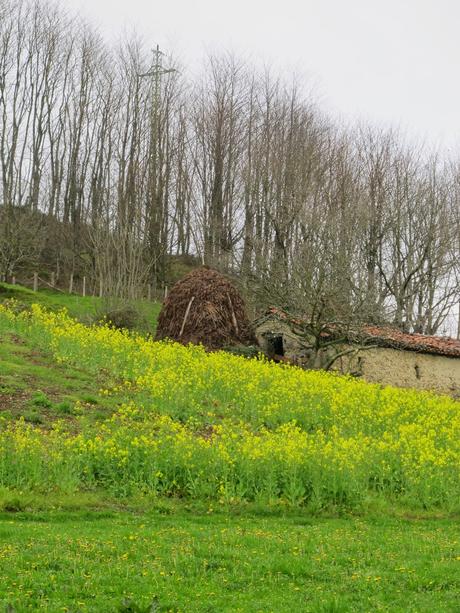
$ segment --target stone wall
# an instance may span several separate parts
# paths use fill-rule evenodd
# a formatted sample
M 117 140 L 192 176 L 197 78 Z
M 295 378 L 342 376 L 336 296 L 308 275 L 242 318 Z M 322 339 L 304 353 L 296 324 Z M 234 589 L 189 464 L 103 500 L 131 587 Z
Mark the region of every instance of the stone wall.
M 284 355 L 290 358 L 295 359 L 303 356 L 304 350 L 298 336 L 293 332 L 288 324 L 277 320 L 268 320 L 256 327 L 255 333 L 256 339 L 259 345 L 264 352 L 268 353 L 268 338 L 272 335 L 280 335 L 283 337 Z
M 426 390 L 430 390 L 460 398 L 460 358 L 388 348 L 378 348 L 362 351 L 349 361 L 343 360 L 341 366 L 346 371 L 358 370 L 367 381 L 403 387 L 407 387 Z
M 334 364 L 334 369 L 343 372 L 360 373 L 363 378 L 368 381 L 393 386 L 414 388 L 424 390 L 430 390 L 460 398 L 460 358 L 388 348 L 380 347 L 361 351 L 357 354 L 341 358 Z M 271 335 L 279 335 L 283 336 L 284 356 L 302 365 L 308 356 L 308 349 L 302 346 L 299 339 L 287 324 L 281 321 L 273 320 L 267 320 L 256 328 L 256 338 L 263 351 L 267 351 L 267 338 Z

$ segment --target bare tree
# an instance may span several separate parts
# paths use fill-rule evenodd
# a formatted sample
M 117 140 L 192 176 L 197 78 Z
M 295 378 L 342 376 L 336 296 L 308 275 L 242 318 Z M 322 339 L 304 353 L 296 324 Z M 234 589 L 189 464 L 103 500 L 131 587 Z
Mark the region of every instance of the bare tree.
M 160 287 L 168 283 L 175 258 L 191 258 L 237 275 L 257 306 L 272 302 L 315 318 L 316 330 L 329 321 L 390 323 L 404 330 L 434 334 L 452 330 L 452 312 L 460 302 L 459 280 L 460 242 L 458 160 L 445 160 L 420 147 L 408 146 L 397 132 L 363 126 L 347 129 L 323 114 L 301 79 L 286 80 L 267 70 L 258 72 L 231 54 L 208 57 L 198 78 L 190 78 L 185 67 L 147 80 L 139 76 L 163 68 L 179 69 L 173 56 L 155 64 L 140 40 L 133 37 L 111 47 L 83 20 L 65 14 L 58 6 L 32 0 L 4 0 L 0 6 L 0 218 L 1 265 L 4 276 L 31 265 L 63 274 L 85 275 L 96 291 L 132 296 L 146 292 L 146 285 Z

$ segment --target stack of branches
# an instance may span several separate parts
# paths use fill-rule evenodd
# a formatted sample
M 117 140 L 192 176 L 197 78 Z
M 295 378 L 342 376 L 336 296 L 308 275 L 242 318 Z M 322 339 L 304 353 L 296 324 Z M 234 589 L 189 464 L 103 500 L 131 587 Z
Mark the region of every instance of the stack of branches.
M 208 349 L 212 350 L 229 346 L 250 344 L 254 341 L 243 298 L 228 278 L 214 270 L 204 267 L 191 272 L 174 285 L 164 303 L 159 316 L 156 337 L 157 341 L 166 338 L 185 344 L 191 343 L 204 345 Z

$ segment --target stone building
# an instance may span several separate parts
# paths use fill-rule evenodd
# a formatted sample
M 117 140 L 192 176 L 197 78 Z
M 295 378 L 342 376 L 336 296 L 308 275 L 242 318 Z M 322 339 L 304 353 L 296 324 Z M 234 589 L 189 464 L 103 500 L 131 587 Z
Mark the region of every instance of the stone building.
M 292 318 L 281 310 L 273 308 L 259 318 L 253 324 L 257 341 L 264 352 L 278 360 L 291 362 L 305 367 L 320 366 L 328 363 L 328 357 L 334 358 L 332 351 L 345 354 L 333 362 L 331 369 L 360 376 L 368 381 L 396 386 L 430 390 L 460 398 L 460 341 L 450 338 L 405 333 L 388 327 L 364 326 L 349 334 L 348 341 L 341 346 L 328 345 L 316 364 L 311 363 L 315 352 L 312 348 L 315 339 L 309 338 L 303 320 Z

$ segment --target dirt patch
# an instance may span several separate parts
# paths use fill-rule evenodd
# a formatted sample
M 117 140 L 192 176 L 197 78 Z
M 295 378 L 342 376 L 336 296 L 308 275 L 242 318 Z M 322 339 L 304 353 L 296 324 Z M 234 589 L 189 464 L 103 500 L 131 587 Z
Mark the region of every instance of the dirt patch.
M 215 435 L 216 431 L 215 427 L 212 425 L 207 425 L 195 431 L 195 435 L 206 440 L 209 440 Z
M 76 431 L 77 420 L 74 415 L 56 412 L 53 407 L 47 408 L 31 404 L 32 394 L 22 391 L 2 393 L 0 386 L 0 417 L 5 416 L 9 420 L 18 420 L 22 417 L 29 423 L 35 427 L 48 431 L 52 429 L 54 423 L 59 420 L 66 422 L 68 431 Z
M 24 345 L 27 343 L 22 338 L 15 334 L 10 334 L 8 337 L 10 341 L 14 344 L 20 345 Z
M 16 415 L 18 416 L 23 413 L 24 408 L 29 400 L 31 395 L 23 391 L 11 392 L 6 392 L 2 391 L 2 385 L 0 380 L 0 416 L 3 411 L 9 411 L 12 415 Z

